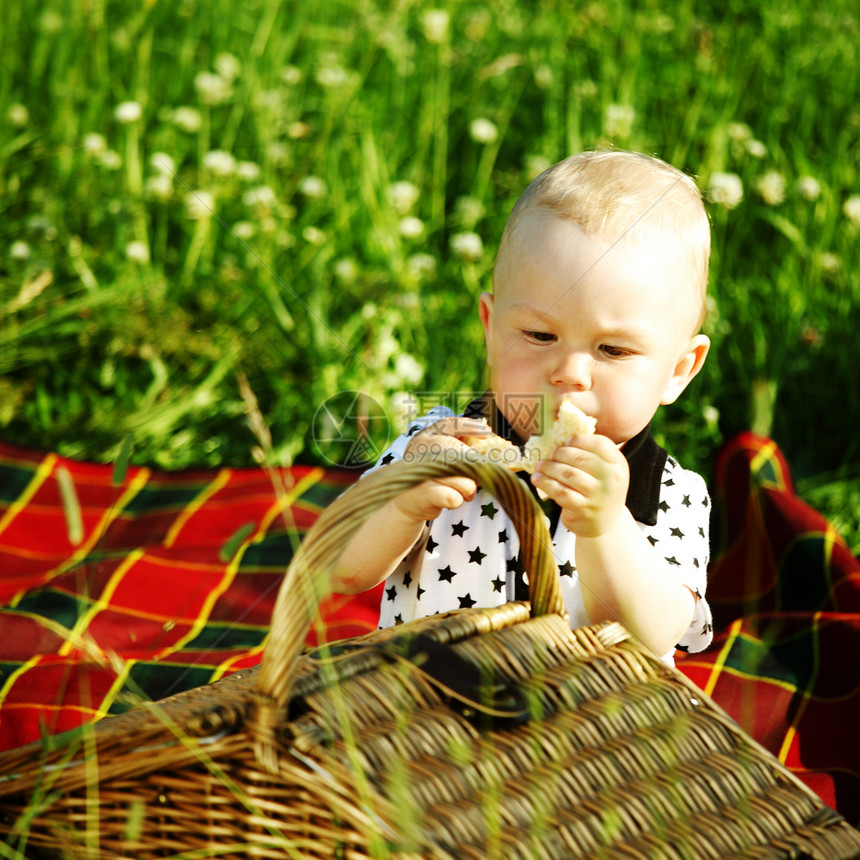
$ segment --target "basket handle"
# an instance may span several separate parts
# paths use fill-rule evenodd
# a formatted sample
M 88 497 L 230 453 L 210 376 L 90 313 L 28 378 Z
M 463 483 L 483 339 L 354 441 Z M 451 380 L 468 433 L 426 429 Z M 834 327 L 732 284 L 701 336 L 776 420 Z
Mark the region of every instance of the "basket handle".
M 550 537 L 543 512 L 532 494 L 512 471 L 498 464 L 476 460 L 467 453 L 454 458 L 448 450 L 444 458 L 392 463 L 384 469 L 365 477 L 333 502 L 312 526 L 286 572 L 274 608 L 269 639 L 257 679 L 253 709 L 245 724 L 253 737 L 258 763 L 269 772 L 277 772 L 277 743 L 274 732 L 285 720 L 291 682 L 309 630 L 316 617 L 319 603 L 331 591 L 330 576 L 347 543 L 369 516 L 397 495 L 427 480 L 451 476 L 467 476 L 497 499 L 514 524 L 519 538 L 524 565 L 528 574 L 532 616 L 565 612 Z

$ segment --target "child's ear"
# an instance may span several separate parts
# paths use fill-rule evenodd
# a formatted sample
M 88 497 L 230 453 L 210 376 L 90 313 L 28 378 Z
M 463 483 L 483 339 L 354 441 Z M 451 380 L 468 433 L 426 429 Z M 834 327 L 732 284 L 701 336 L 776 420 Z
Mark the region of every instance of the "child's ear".
M 667 405 L 673 403 L 702 368 L 710 347 L 710 340 L 705 334 L 698 334 L 692 338 L 687 347 L 680 357 L 676 364 L 672 375 L 660 401 L 661 405 Z
M 488 363 L 490 361 L 491 345 L 491 332 L 494 307 L 494 297 L 491 293 L 485 292 L 480 295 L 479 302 L 479 314 L 484 331 Z

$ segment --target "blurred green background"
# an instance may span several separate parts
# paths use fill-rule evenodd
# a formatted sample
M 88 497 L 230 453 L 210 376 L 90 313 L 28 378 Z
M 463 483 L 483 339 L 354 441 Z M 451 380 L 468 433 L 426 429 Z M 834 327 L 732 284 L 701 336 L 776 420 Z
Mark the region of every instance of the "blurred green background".
M 404 404 L 481 390 L 485 370 L 476 296 L 489 286 L 493 258 L 507 213 L 524 185 L 545 166 L 577 150 L 607 144 L 654 153 L 695 176 L 706 195 L 714 231 L 710 313 L 711 358 L 686 395 L 658 419 L 659 437 L 684 464 L 708 474 L 721 441 L 748 427 L 773 436 L 789 458 L 803 496 L 826 513 L 856 551 L 860 548 L 860 393 L 856 379 L 860 253 L 860 112 L 858 60 L 860 17 L 856 2 L 659 2 L 655 0 L 446 2 L 302 0 L 86 0 L 4 1 L 0 48 L 0 300 L 4 308 L 0 346 L 0 438 L 108 463 L 129 452 L 135 462 L 175 467 L 330 461 L 332 453 L 314 441 L 317 407 L 352 390 L 366 394 L 369 431 L 380 446 L 401 419 Z

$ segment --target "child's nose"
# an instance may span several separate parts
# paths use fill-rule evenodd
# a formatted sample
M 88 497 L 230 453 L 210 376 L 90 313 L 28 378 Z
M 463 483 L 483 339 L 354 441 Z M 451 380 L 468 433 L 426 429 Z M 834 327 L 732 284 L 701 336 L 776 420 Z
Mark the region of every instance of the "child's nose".
M 565 386 L 575 390 L 587 390 L 591 388 L 593 360 L 592 356 L 586 352 L 569 350 L 563 355 L 553 371 L 551 379 L 551 383 Z

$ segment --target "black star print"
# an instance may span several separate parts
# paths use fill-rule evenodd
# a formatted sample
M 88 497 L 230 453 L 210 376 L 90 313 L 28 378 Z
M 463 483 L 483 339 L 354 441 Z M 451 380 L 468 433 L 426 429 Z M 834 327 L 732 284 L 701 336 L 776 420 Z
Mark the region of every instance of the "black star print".
M 690 507 L 692 503 L 691 502 L 689 495 L 685 495 L 683 498 L 682 503 L 685 507 Z
M 498 511 L 492 501 L 484 505 L 481 506 L 481 516 L 490 518 L 492 520 Z
M 395 601 L 397 594 L 396 587 L 392 585 L 390 588 L 386 589 L 387 599 L 390 601 Z
M 399 625 L 403 624 L 403 622 L 402 615 L 398 614 L 399 615 L 396 615 L 394 619 L 395 625 Z
M 416 595 L 416 599 L 420 601 L 421 597 L 425 592 L 425 588 L 424 590 L 420 585 L 417 588 Z
M 559 566 L 559 572 L 560 576 L 565 576 L 572 577 L 573 573 L 577 568 L 573 567 L 569 561 L 565 561 L 564 563 Z
M 670 477 L 664 482 L 664 486 L 670 487 L 675 485 L 674 479 Z
M 477 603 L 471 597 L 468 593 L 464 596 L 459 597 L 459 608 L 469 608 L 473 607 Z
M 494 592 L 501 593 L 503 588 L 505 584 L 504 580 L 503 580 L 497 576 L 492 582 Z
M 381 465 L 387 465 L 392 462 L 395 458 L 393 454 L 389 453 L 381 458 Z
M 414 425 L 409 428 L 407 432 L 407 436 L 411 436 L 418 432 L 419 432 L 420 428 L 418 425 Z
M 674 527 L 669 530 L 672 536 L 680 539 L 684 539 L 684 534 L 679 528 Z
M 662 500 L 658 506 L 659 509 L 664 513 L 670 510 L 670 506 L 667 504 L 665 500 Z
M 665 559 L 670 565 L 681 566 L 680 562 L 673 556 L 674 557 L 666 557 Z
M 449 564 L 445 569 L 438 569 L 439 581 L 446 581 L 450 583 L 452 581 L 453 577 L 457 575 L 456 572 L 452 571 Z
M 408 589 L 412 581 L 411 572 L 407 570 L 403 578 L 403 585 Z
M 659 539 L 651 535 L 648 535 L 647 539 L 651 544 L 652 546 L 657 545 L 655 544 L 659 542 Z
M 506 543 L 509 539 L 509 537 L 506 529 L 504 529 L 498 533 L 498 543 Z
M 699 535 L 704 538 L 705 536 L 704 528 L 701 525 L 699 528 Z
M 705 507 L 709 507 L 710 505 L 710 499 L 707 495 L 702 501 L 702 505 Z
M 469 559 L 469 563 L 475 563 L 481 565 L 483 559 L 487 555 L 481 551 L 479 546 L 474 549 L 475 550 L 468 551 Z
M 506 569 L 508 572 L 519 573 L 524 573 L 525 570 L 521 555 L 518 555 L 514 558 L 508 559 L 506 563 Z
M 432 537 L 433 536 L 429 534 L 426 546 L 426 552 L 432 554 L 439 545 Z
M 465 532 L 469 527 L 465 525 L 462 520 L 457 523 L 452 525 L 452 536 L 462 537 Z

